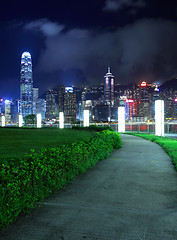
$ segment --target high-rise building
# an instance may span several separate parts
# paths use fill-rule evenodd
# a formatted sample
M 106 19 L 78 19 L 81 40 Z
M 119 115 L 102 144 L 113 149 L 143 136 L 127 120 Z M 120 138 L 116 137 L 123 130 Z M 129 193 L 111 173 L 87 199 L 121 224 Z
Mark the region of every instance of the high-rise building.
M 46 107 L 46 100 L 44 99 L 38 98 L 36 102 L 36 114 L 41 114 L 41 118 L 44 119 L 45 119 Z
M 33 88 L 33 114 L 36 114 L 36 105 L 39 93 L 39 89 L 37 88 Z
M 136 115 L 137 115 L 137 105 L 136 101 L 135 103 L 133 99 L 126 99 L 125 102 L 125 119 L 128 120 L 132 120 L 132 117 Z
M 13 100 L 11 103 L 11 122 L 17 123 L 19 121 L 18 112 L 18 104 L 19 100 L 15 99 L 17 100 Z
M 65 85 L 62 85 L 58 87 L 58 92 L 59 106 L 59 112 L 64 112 L 64 99 L 65 89 Z
M 57 92 L 54 90 L 52 89 L 48 91 L 46 95 L 46 118 L 51 119 L 54 117 L 56 117 L 58 111 L 57 96 Z
M 6 113 L 5 112 L 5 101 L 2 97 L 2 99 L 0 99 L 0 114 Z
M 64 101 L 64 115 L 67 122 L 72 122 L 76 121 L 76 93 L 74 92 L 72 87 L 67 87 L 65 88 Z
M 140 84 L 139 89 L 139 97 L 138 108 L 139 114 L 137 115 L 144 117 L 146 117 L 148 120 L 152 118 L 151 113 L 151 93 L 150 95 L 151 90 L 151 86 L 147 86 L 149 85 L 144 81 Z
M 11 101 L 9 100 L 5 100 L 5 119 L 6 123 L 10 123 L 11 121 Z
M 104 97 L 105 103 L 110 104 L 108 105 L 113 106 L 114 104 L 114 85 L 115 85 L 114 81 L 114 77 L 110 71 L 110 67 L 108 67 L 108 71 L 104 77 Z
M 20 91 L 20 114 L 24 117 L 33 113 L 33 87 L 32 68 L 32 61 L 31 56 L 29 52 L 25 52 L 22 54 L 21 61 L 21 72 Z

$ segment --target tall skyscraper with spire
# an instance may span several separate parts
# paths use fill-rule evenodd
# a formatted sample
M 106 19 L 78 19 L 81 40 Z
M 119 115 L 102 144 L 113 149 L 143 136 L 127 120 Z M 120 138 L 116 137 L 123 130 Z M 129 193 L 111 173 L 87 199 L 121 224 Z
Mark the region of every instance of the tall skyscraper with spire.
M 32 62 L 31 55 L 29 52 L 25 52 L 22 54 L 21 61 L 21 71 L 20 92 L 20 114 L 24 117 L 33 113 L 33 87 L 32 68 Z
M 112 106 L 114 105 L 114 85 L 115 85 L 114 81 L 114 77 L 112 73 L 111 72 L 110 67 L 108 67 L 108 71 L 104 77 L 104 97 L 105 103 L 106 103 Z

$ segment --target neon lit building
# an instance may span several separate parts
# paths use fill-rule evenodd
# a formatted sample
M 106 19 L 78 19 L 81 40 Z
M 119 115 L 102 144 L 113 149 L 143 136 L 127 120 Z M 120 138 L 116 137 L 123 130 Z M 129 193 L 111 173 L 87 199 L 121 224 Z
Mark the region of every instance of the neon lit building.
M 114 77 L 110 71 L 110 67 L 108 67 L 108 71 L 104 77 L 104 97 L 105 103 L 110 104 L 112 107 L 114 104 L 114 85 L 115 85 L 114 81 Z
M 135 115 L 137 115 L 137 103 L 133 101 L 135 100 L 131 99 L 126 99 L 125 102 L 125 116 L 126 120 L 132 120 L 132 117 Z
M 140 84 L 139 91 L 139 100 L 138 104 L 139 116 L 143 117 L 147 117 L 148 120 L 152 118 L 151 109 L 151 94 L 150 92 L 152 88 L 144 81 Z
M 22 54 L 21 61 L 21 73 L 20 92 L 20 114 L 24 117 L 33 113 L 33 88 L 32 69 L 32 61 L 31 56 L 29 52 L 25 52 Z

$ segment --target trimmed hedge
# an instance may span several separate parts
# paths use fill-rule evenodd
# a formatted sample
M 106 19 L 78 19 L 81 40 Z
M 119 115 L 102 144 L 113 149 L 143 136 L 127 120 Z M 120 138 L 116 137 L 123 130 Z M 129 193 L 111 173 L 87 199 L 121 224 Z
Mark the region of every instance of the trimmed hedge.
M 57 148 L 42 149 L 40 153 L 37 153 L 33 150 L 30 154 L 18 159 L 13 159 L 5 161 L 0 166 L 0 221 L 0 228 L 4 227 L 15 220 L 19 214 L 28 212 L 35 207 L 35 204 L 40 202 L 53 193 L 64 187 L 67 183 L 72 181 L 77 175 L 84 172 L 89 168 L 95 165 L 98 161 L 106 158 L 113 150 L 121 147 L 121 140 L 119 134 L 108 130 L 101 131 L 94 136 L 67 146 L 63 145 Z
M 85 130 L 91 131 L 95 131 L 100 132 L 104 130 L 115 131 L 109 126 L 104 126 L 90 125 L 89 127 L 77 126 L 73 126 L 72 129 L 77 129 L 86 131 Z

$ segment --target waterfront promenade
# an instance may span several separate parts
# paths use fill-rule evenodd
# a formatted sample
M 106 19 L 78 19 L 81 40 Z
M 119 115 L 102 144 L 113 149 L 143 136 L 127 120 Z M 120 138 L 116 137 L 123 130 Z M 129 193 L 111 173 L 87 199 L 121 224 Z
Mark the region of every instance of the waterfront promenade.
M 177 239 L 177 173 L 174 169 L 170 157 L 156 144 L 141 138 L 129 135 L 121 135 L 123 144 L 121 149 L 114 151 L 109 158 L 100 162 L 93 168 L 78 177 L 74 183 L 70 184 L 63 190 L 44 201 L 40 208 L 36 209 L 31 213 L 18 219 L 16 223 L 10 226 L 0 233 L 0 240 L 78 240 L 82 239 L 93 240 L 110 240 L 114 239 L 123 240 L 172 240 Z

